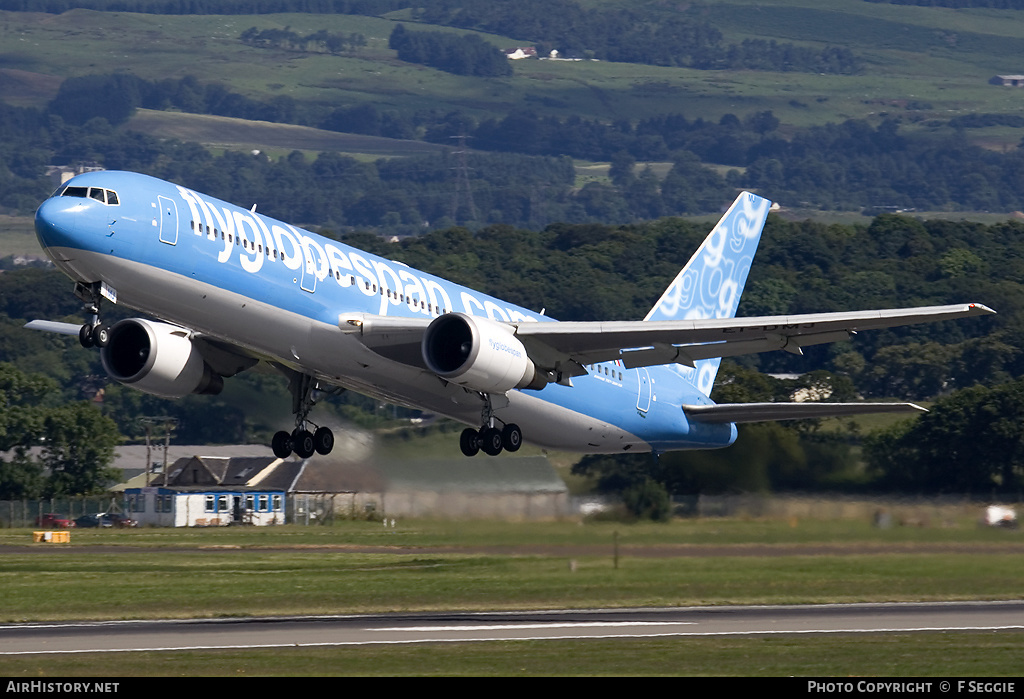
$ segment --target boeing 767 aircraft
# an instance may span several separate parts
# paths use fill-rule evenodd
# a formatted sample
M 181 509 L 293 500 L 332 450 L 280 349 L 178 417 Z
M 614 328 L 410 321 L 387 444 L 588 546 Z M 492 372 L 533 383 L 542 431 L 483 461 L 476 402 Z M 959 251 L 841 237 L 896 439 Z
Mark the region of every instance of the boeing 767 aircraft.
M 225 379 L 265 361 L 289 376 L 295 429 L 276 433 L 272 446 L 277 457 L 324 455 L 333 449 L 333 433 L 308 418 L 316 399 L 324 393 L 348 388 L 384 401 L 435 412 L 469 425 L 459 438 L 463 454 L 515 452 L 524 440 L 544 447 L 590 453 L 648 452 L 725 447 L 737 439 L 736 423 L 922 409 L 910 403 L 814 403 L 716 404 L 709 398 L 722 357 L 777 350 L 800 354 L 802 347 L 848 339 L 856 331 L 994 313 L 980 304 L 736 319 L 735 314 L 771 202 L 752 193 L 742 192 L 642 321 L 563 322 L 270 218 L 171 183 L 136 173 L 110 171 L 81 174 L 60 187 L 36 212 L 36 231 L 44 251 L 73 282 L 89 317 L 83 326 L 36 319 L 27 327 L 78 335 L 83 346 L 99 348 L 104 369 L 117 381 L 163 397 L 219 393 Z M 110 326 L 102 322 L 101 303 L 106 299 L 161 319 L 128 318 Z

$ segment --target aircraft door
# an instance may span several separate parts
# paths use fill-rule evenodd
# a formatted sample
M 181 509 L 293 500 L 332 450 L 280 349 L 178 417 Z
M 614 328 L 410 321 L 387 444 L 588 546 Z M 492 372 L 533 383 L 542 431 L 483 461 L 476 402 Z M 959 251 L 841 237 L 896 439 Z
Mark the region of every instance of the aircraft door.
M 647 368 L 637 368 L 638 382 L 638 392 L 637 409 L 640 414 L 646 414 L 650 408 L 652 393 L 651 380 Z
M 158 196 L 157 206 L 159 219 L 158 225 L 160 241 L 172 245 L 176 245 L 178 236 L 178 214 L 176 206 L 173 200 L 163 196 Z
M 317 261 L 314 260 L 313 253 L 308 245 L 302 245 L 303 260 L 302 275 L 300 286 L 303 290 L 315 294 L 317 281 Z

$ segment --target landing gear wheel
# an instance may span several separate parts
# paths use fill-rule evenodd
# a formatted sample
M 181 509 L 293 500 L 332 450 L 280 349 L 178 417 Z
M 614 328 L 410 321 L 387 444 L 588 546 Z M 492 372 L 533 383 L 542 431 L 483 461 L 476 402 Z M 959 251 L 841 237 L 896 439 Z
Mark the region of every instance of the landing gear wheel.
M 463 454 L 468 457 L 475 456 L 480 450 L 480 443 L 479 434 L 477 430 L 470 428 L 465 428 L 460 436 L 460 448 Z
M 502 432 L 494 428 L 489 427 L 481 430 L 480 435 L 481 449 L 487 454 L 491 456 L 497 456 L 502 450 Z
M 272 441 L 272 449 L 276 457 L 283 459 L 289 457 L 292 453 L 292 439 L 290 434 L 285 431 L 280 431 L 274 434 Z
M 308 431 L 301 429 L 297 429 L 291 434 L 292 443 L 292 447 L 297 455 L 301 458 L 306 459 L 311 457 L 316 451 L 313 435 Z
M 109 344 L 110 336 L 110 328 L 105 324 L 99 323 L 92 327 L 91 336 L 93 345 L 100 348 L 104 348 Z
M 522 432 L 518 425 L 512 423 L 505 425 L 501 433 L 502 445 L 505 450 L 509 452 L 513 452 L 518 451 L 522 444 Z
M 332 451 L 334 444 L 334 436 L 332 431 L 326 427 L 319 427 L 313 434 L 314 450 L 321 455 L 327 455 Z
M 82 347 L 86 348 L 90 348 L 94 346 L 93 330 L 94 326 L 88 323 L 81 326 L 79 333 L 79 340 Z

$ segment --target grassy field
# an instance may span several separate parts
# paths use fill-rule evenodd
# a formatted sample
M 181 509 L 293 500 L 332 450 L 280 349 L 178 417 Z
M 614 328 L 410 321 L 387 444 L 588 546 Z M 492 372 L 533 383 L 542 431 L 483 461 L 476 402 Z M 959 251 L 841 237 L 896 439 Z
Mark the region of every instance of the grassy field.
M 939 528 L 874 529 L 862 521 L 679 520 L 665 525 L 596 523 L 399 522 L 394 529 L 363 521 L 310 528 L 74 531 L 70 546 L 31 545 L 28 530 L 0 530 L 0 588 L 2 621 L 243 616 L 409 611 L 941 600 L 1020 599 L 1024 577 L 1024 543 L 1019 532 L 980 529 L 967 520 Z M 412 646 L 0 657 L 0 674 L 7 676 L 169 676 L 476 675 L 993 676 L 1018 674 L 1024 634 L 963 632 L 799 637 L 500 642 Z M 615 538 L 619 543 L 618 566 L 613 555 Z
M 345 648 L 320 648 L 148 653 L 92 653 L 61 656 L 0 657 L 0 674 L 7 678 L 80 677 L 190 677 L 287 676 L 294 677 L 347 676 L 403 677 L 416 676 L 478 676 L 501 677 L 572 676 L 895 677 L 1015 677 L 1020 675 L 1020 659 L 1024 650 L 1024 634 L 968 632 L 842 636 L 736 638 L 557 641 L 521 641 Z
M 394 139 L 335 132 L 301 126 L 248 120 L 226 117 L 139 109 L 127 124 L 128 129 L 201 144 L 215 148 L 236 150 L 260 149 L 275 158 L 274 150 L 286 154 L 295 150 L 304 151 L 314 157 L 320 152 L 331 151 L 357 156 L 368 156 L 372 158 L 419 155 L 442 152 L 445 146 L 419 141 Z
M 399 522 L 395 530 L 372 522 L 338 522 L 335 526 L 308 528 L 74 531 L 70 546 L 32 545 L 28 530 L 4 530 L 0 537 L 5 552 L 0 567 L 0 621 L 324 614 L 449 609 L 507 609 L 985 599 L 1018 598 L 1024 578 L 1024 542 L 1016 532 L 977 529 L 972 521 L 949 523 L 943 528 L 900 527 L 875 531 L 866 522 L 690 520 L 665 525 L 596 523 Z

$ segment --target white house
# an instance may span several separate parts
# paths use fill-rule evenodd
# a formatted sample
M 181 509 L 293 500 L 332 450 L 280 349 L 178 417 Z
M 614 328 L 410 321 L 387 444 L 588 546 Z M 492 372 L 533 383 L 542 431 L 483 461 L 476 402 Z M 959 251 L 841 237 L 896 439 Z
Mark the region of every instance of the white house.
M 169 526 L 226 526 L 232 524 L 268 525 L 285 523 L 286 489 L 272 482 L 264 482 L 282 466 L 285 472 L 295 467 L 273 456 L 233 457 L 192 456 L 177 459 L 169 468 L 167 475 L 149 486 L 129 487 L 124 490 L 125 508 L 140 525 Z

